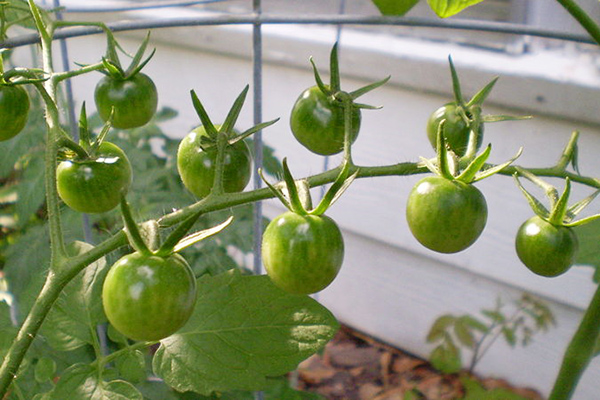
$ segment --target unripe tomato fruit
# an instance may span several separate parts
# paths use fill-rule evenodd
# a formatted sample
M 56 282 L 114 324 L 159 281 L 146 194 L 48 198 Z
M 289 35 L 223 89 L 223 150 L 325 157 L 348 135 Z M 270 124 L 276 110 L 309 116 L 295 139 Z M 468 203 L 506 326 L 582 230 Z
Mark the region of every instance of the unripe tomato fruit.
M 454 153 L 460 157 L 466 153 L 469 141 L 470 129 L 458 112 L 458 107 L 453 103 L 448 103 L 432 113 L 427 122 L 427 136 L 433 148 L 437 149 L 437 134 L 441 121 L 445 120 L 443 132 L 446 143 Z M 479 149 L 483 140 L 483 122 L 479 126 L 477 137 L 477 149 Z
M 406 210 L 406 215 L 409 227 L 415 238 L 423 245 L 432 250 L 443 253 L 455 253 L 465 249 L 475 242 L 484 229 L 487 219 L 487 205 L 483 194 L 473 185 L 447 179 L 440 176 L 431 176 L 422 179 L 414 186 L 409 195 Z
M 30 105 L 29 97 L 26 91 L 23 87 L 14 85 L 0 85 L 0 141 L 8 140 L 12 138 L 22 131 L 26 124 Z
M 158 96 L 157 89 L 151 78 L 142 73 L 138 73 L 128 78 L 120 79 L 109 75 L 104 77 L 96 84 L 94 96 L 97 109 L 102 120 L 107 121 L 114 106 L 114 113 L 112 123 L 113 127 L 121 129 L 128 129 L 142 126 L 149 122 L 156 112 L 158 101 Z
M 103 284 L 102 299 L 104 310 L 111 325 L 124 335 L 134 340 L 147 341 L 156 341 L 172 335 L 187 322 L 193 311 L 196 300 L 196 281 L 192 271 L 187 262 L 179 254 L 173 254 L 166 258 L 138 253 L 132 253 L 121 258 L 110 269 Z
M 200 147 L 202 137 L 207 135 L 204 127 L 200 126 L 191 131 L 180 143 L 177 154 L 177 168 L 185 187 L 199 199 L 206 197 L 213 187 L 216 165 L 217 151 L 216 146 L 205 150 Z M 252 157 L 247 145 L 243 140 L 226 147 L 224 157 L 223 188 L 225 192 L 230 193 L 243 191 L 250 179 L 251 175 Z
M 320 90 L 318 86 L 314 86 L 305 90 L 296 101 L 291 112 L 290 122 L 291 130 L 298 142 L 312 152 L 321 155 L 331 155 L 339 153 L 343 150 L 345 132 L 344 111 L 342 103 L 332 100 Z M 351 113 L 352 126 L 350 138 L 352 144 L 356 139 L 361 125 L 361 116 L 360 109 L 353 107 Z
M 331 218 L 324 216 L 301 215 L 291 212 L 286 212 L 272 220 L 265 230 L 262 243 L 262 260 L 268 275 L 277 286 L 293 294 L 311 294 L 322 290 L 330 284 L 337 275 L 342 265 L 344 254 L 344 244 L 342 235 L 337 225 Z
M 563 226 L 556 226 L 538 216 L 534 216 L 522 224 L 517 233 L 516 240 L 516 250 L 520 259 L 526 267 L 536 274 L 547 277 L 554 277 L 562 274 L 568 270 L 575 261 L 578 248 L 578 240 L 576 235 L 571 228 Z
M 100 213 L 110 211 L 118 205 L 122 196 L 127 192 L 131 184 L 132 176 L 132 171 L 130 163 L 126 155 L 120 148 L 107 141 L 101 143 L 93 159 L 81 160 L 74 159 L 60 162 L 57 168 L 57 187 L 60 198 L 73 210 L 85 213 Z

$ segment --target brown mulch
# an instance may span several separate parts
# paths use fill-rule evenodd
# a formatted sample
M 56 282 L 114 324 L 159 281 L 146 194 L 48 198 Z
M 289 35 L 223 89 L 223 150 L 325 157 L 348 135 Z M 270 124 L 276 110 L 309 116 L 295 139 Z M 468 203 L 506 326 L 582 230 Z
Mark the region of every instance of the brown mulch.
M 405 392 L 416 389 L 428 400 L 454 400 L 464 397 L 464 391 L 458 375 L 446 375 L 437 371 L 426 361 L 395 348 L 378 342 L 347 327 L 342 327 L 334 339 L 326 347 L 322 355 L 315 355 L 300 364 L 298 369 L 299 389 L 318 393 L 330 400 L 403 400 Z M 508 389 L 529 400 L 543 400 L 542 395 L 531 389 L 514 387 L 504 380 L 474 377 L 485 389 L 501 388 Z

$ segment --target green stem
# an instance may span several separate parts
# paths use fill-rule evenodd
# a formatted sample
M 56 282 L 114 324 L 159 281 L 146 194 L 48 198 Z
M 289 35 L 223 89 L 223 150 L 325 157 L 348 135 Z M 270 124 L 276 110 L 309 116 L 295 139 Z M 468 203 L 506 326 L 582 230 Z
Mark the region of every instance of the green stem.
M 95 363 L 101 366 L 100 370 L 106 365 L 124 354 L 137 350 L 146 348 L 158 342 L 135 342 L 134 344 L 113 352 L 106 356 L 102 358 L 98 358 Z
M 124 231 L 121 231 L 88 252 L 72 258 L 65 262 L 57 272 L 51 269 L 37 298 L 6 355 L 0 367 L 0 398 L 4 398 L 9 387 L 14 379 L 27 352 L 52 306 L 66 285 L 84 268 L 105 255 L 128 243 Z
M 600 45 L 600 28 L 598 24 L 588 15 L 586 11 L 581 8 L 575 1 L 571 0 L 557 0 L 577 21 L 590 35 L 594 40 L 594 41 Z
M 560 370 L 552 391 L 548 400 L 567 400 L 571 398 L 582 375 L 594 355 L 595 344 L 600 334 L 600 285 L 599 285 L 585 314 L 577 330 L 565 352 Z

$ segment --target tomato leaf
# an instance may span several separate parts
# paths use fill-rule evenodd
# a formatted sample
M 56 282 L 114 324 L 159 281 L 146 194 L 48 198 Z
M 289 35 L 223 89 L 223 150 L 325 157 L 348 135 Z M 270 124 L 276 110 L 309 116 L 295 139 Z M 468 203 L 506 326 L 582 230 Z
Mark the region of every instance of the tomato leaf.
M 445 333 L 446 329 L 452 325 L 456 321 L 456 317 L 450 314 L 446 314 L 441 316 L 436 319 L 431 328 L 426 338 L 426 342 L 430 343 L 441 340 L 445 337 Z
M 430 360 L 433 367 L 444 373 L 450 374 L 459 372 L 461 370 L 462 366 L 460 351 L 456 346 L 452 345 L 448 342 L 435 348 L 430 355 Z
M 80 272 L 64 289 L 48 316 L 46 322 L 43 326 L 43 332 L 50 345 L 57 350 L 65 351 L 72 350 L 94 342 L 93 336 L 97 324 L 106 321 L 100 299 L 104 277 L 108 270 L 105 259 L 101 258 Z M 81 254 L 93 248 L 90 244 L 82 242 L 73 242 L 68 249 L 72 255 Z
M 486 390 L 480 383 L 464 374 L 460 379 L 464 387 L 466 393 L 463 400 L 483 400 L 481 399 L 490 400 L 524 400 L 527 399 L 507 389 L 501 388 L 495 388 L 491 390 Z
M 575 264 L 578 265 L 591 266 L 597 269 L 594 276 L 594 280 L 596 283 L 600 283 L 600 248 L 598 244 L 600 240 L 600 220 L 596 220 L 584 225 L 580 225 L 573 228 L 578 238 L 579 248 Z
M 459 13 L 465 9 L 480 2 L 484 0 L 428 0 L 429 5 L 434 12 L 441 18 L 446 18 Z
M 21 227 L 29 221 L 32 215 L 38 211 L 44 202 L 45 198 L 44 173 L 44 160 L 42 156 L 39 158 L 33 158 L 28 162 L 23 175 L 23 179 L 17 187 L 17 191 L 18 201 L 16 205 L 16 212 L 18 216 L 18 222 Z
M 274 285 L 267 276 L 244 276 L 234 270 L 215 277 L 203 276 L 198 281 L 198 298 L 194 313 L 187 324 L 178 333 L 163 340 L 153 359 L 153 371 L 177 391 L 192 391 L 207 395 L 214 391 L 243 390 L 258 390 L 265 387 L 268 376 L 278 376 L 295 369 L 300 362 L 324 347 L 338 329 L 338 322 L 328 310 L 309 297 L 288 294 Z
M 66 399 L 77 400 L 143 400 L 141 393 L 130 383 L 120 380 L 108 382 L 99 379 L 97 369 L 85 364 L 77 364 L 66 370 L 64 374 L 58 382 L 50 396 L 50 400 L 62 400 Z
M 383 15 L 388 15 L 401 16 L 405 14 L 417 4 L 419 0 L 372 0 L 374 4 L 379 10 Z

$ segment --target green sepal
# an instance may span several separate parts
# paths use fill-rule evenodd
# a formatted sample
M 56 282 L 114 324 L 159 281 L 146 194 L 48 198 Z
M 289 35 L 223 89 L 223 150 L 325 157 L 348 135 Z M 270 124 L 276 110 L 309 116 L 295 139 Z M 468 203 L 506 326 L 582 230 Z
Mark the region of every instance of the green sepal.
M 335 93 L 341 90 L 340 74 L 339 69 L 338 47 L 338 43 L 336 42 L 333 47 L 330 54 L 330 90 Z
M 548 220 L 551 224 L 558 226 L 562 225 L 565 221 L 567 213 L 568 207 L 568 202 L 571 191 L 571 183 L 568 177 L 565 180 L 565 188 L 558 200 L 553 207 L 550 213 Z
M 233 216 L 231 216 L 222 223 L 218 225 L 192 234 L 185 237 L 177 243 L 173 250 L 176 253 L 196 243 L 214 235 L 220 232 L 230 225 L 233 220 Z
M 125 229 L 130 245 L 137 251 L 141 253 L 146 255 L 150 255 L 151 253 L 141 234 L 139 229 L 135 221 L 132 216 L 130 207 L 124 195 L 123 197 L 122 195 L 120 204 L 121 206 L 121 213 L 124 221 Z
M 532 119 L 534 117 L 530 116 L 521 116 L 501 115 L 483 115 L 485 116 L 481 116 L 481 122 L 490 123 L 496 122 L 511 121 L 516 121 Z
M 540 216 L 542 219 L 547 220 L 550 214 L 550 213 L 546 207 L 530 193 L 527 191 L 521 183 L 518 176 L 520 174 L 516 172 L 513 176 L 517 185 L 527 200 L 530 206 L 536 215 Z
M 291 206 L 291 211 L 301 215 L 306 215 L 307 211 L 304 206 L 299 196 L 295 181 L 287 164 L 287 158 L 282 159 L 283 170 L 283 174 L 286 187 L 288 193 L 289 203 Z
M 247 95 L 249 89 L 249 85 L 246 85 L 242 91 L 238 96 L 234 102 L 225 119 L 220 129 L 220 132 L 224 132 L 229 135 L 232 133 L 236 122 L 239 116 Z
M 481 106 L 488 96 L 496 83 L 500 77 L 496 77 L 491 81 L 487 85 L 474 95 L 466 105 L 467 108 L 476 105 Z
M 350 163 L 344 163 L 339 175 L 320 201 L 316 208 L 315 208 L 308 213 L 311 215 L 321 215 L 325 213 L 329 207 L 331 207 L 336 202 L 352 183 L 358 175 L 359 169 L 356 170 L 352 175 L 348 176 L 350 168 Z
M 217 140 L 218 132 L 201 102 L 197 96 L 194 90 L 190 91 L 194 108 L 205 130 L 213 145 L 215 145 Z M 206 150 L 203 143 L 201 143 L 201 147 Z M 210 143 L 206 143 L 207 148 L 212 146 L 207 145 Z
M 354 100 L 363 95 L 386 84 L 391 78 L 391 76 L 387 76 L 387 77 L 379 81 L 370 84 L 360 88 L 351 92 L 349 92 L 350 97 Z
M 264 176 L 262 168 L 259 168 L 257 172 L 263 181 L 271 191 L 282 203 L 287 209 L 292 210 L 292 207 L 289 201 L 280 189 L 276 187 L 267 180 Z
M 491 152 L 491 146 L 489 143 L 485 150 L 474 159 L 469 164 L 463 171 L 460 175 L 456 177 L 456 180 L 461 181 L 465 183 L 470 183 L 474 181 L 476 176 L 484 165 L 488 158 Z
M 318 69 L 312 57 L 310 57 L 309 60 L 312 66 L 315 80 L 316 83 L 321 92 L 327 96 L 331 96 L 334 92 L 324 83 L 318 71 Z
M 257 132 L 262 130 L 274 124 L 280 120 L 280 118 L 276 118 L 276 119 L 270 121 L 264 122 L 250 128 L 239 135 L 236 136 L 228 141 L 229 145 L 232 145 L 242 140 L 243 140 Z
M 88 124 L 86 108 L 86 104 L 84 100 L 81 107 L 78 124 L 79 134 L 79 141 L 81 146 L 85 149 L 89 151 L 91 149 L 91 145 L 92 139 Z
M 141 61 L 143 57 L 148 45 L 150 37 L 150 32 L 149 30 L 144 40 L 138 49 L 130 65 L 125 72 L 125 77 L 131 77 L 140 72 L 143 67 L 151 60 L 155 53 L 157 49 L 153 49 L 149 56 L 145 60 Z
M 439 125 L 437 135 L 437 164 L 438 174 L 446 179 L 453 180 L 456 169 L 454 165 L 452 157 L 449 157 L 449 150 L 446 145 L 445 139 L 443 133 L 443 128 L 446 122 L 445 120 L 442 120 Z
M 464 108 L 465 106 L 459 79 L 458 75 L 453 63 L 451 55 L 448 58 L 451 72 L 453 91 L 456 104 Z
M 481 171 L 476 174 L 472 182 L 476 182 L 487 178 L 495 174 L 500 172 L 512 164 L 515 160 L 519 158 L 522 153 L 523 148 L 519 148 L 517 154 L 507 161 L 503 163 L 487 169 Z
M 587 197 L 581 200 L 568 208 L 566 215 L 567 220 L 569 221 L 575 218 L 579 212 L 580 212 L 596 198 L 600 193 L 600 189 L 599 189 Z

